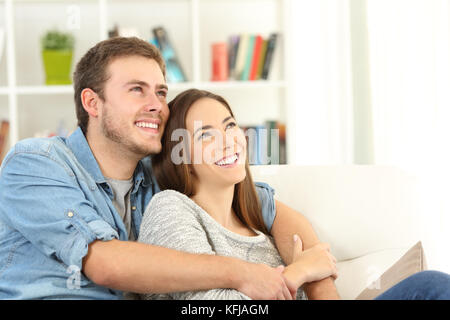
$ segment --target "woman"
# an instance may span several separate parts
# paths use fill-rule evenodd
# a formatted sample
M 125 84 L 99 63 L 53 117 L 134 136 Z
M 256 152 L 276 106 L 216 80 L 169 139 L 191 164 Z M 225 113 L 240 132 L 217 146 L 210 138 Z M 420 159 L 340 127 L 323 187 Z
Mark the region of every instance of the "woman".
M 162 139 L 163 147 L 161 153 L 152 158 L 154 173 L 161 191 L 153 197 L 145 212 L 140 230 L 139 241 L 198 254 L 213 254 L 231 256 L 256 263 L 262 263 L 276 267 L 284 264 L 275 246 L 262 217 L 262 207 L 266 207 L 269 196 L 274 191 L 266 184 L 258 184 L 259 191 L 264 190 L 258 197 L 250 174 L 246 151 L 246 140 L 242 130 L 238 127 L 228 103 L 221 97 L 205 91 L 191 89 L 180 94 L 169 103 L 171 114 Z M 303 252 L 300 238 L 294 236 L 293 263 L 284 269 L 284 277 L 300 290 L 291 293 L 298 299 L 307 299 L 301 287 L 306 282 L 316 281 L 330 276 L 337 277 L 336 260 L 329 252 L 329 246 L 321 244 Z M 215 290 L 144 295 L 148 299 L 250 299 L 239 291 L 228 289 L 213 289 Z

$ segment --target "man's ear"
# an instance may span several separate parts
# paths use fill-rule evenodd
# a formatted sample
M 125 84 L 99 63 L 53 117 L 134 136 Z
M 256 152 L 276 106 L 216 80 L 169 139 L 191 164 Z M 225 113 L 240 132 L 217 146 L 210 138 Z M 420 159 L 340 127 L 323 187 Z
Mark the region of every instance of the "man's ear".
M 97 93 L 93 91 L 93 90 L 89 88 L 86 88 L 82 90 L 81 95 L 81 101 L 83 106 L 85 110 L 90 116 L 95 118 L 98 117 L 99 111 L 98 112 L 99 105 L 101 102 L 101 100 Z

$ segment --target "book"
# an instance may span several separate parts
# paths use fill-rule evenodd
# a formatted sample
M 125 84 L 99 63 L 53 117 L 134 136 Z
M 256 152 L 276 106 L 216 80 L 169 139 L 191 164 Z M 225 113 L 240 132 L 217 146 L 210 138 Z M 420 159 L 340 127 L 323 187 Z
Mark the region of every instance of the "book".
M 235 78 L 236 80 L 241 79 L 242 74 L 245 66 L 247 51 L 249 43 L 249 39 L 250 37 L 249 35 L 244 33 L 240 36 L 239 47 L 237 53 L 236 62 L 234 72 Z
M 251 63 L 249 78 L 249 80 L 256 80 L 257 78 L 257 73 L 261 55 L 261 52 L 263 39 L 261 35 L 256 35 L 255 38 L 254 46 L 253 55 Z
M 279 131 L 279 164 L 287 164 L 287 156 L 286 137 L 286 125 L 281 123 L 277 123 L 277 128 Z
M 243 130 L 246 137 L 247 143 L 247 151 L 248 161 L 250 165 L 254 165 L 258 164 L 259 159 L 258 152 L 258 136 L 257 128 L 254 126 L 243 126 L 242 129 Z
M 226 42 L 219 42 L 211 44 L 212 52 L 212 74 L 211 81 L 224 81 L 228 80 L 228 70 L 229 72 L 228 63 L 228 47 Z
M 133 27 L 119 27 L 118 24 L 115 24 L 113 28 L 109 30 L 108 31 L 108 38 L 119 37 L 140 37 L 137 28 Z
M 265 59 L 261 76 L 261 80 L 262 79 L 268 80 L 269 74 L 271 67 L 272 62 L 274 53 L 276 46 L 278 35 L 277 33 L 272 33 L 269 37 L 267 45 L 266 56 L 265 54 Z
M 267 145 L 267 150 L 268 164 L 278 164 L 279 162 L 279 148 L 278 150 L 279 142 L 279 136 L 277 130 L 276 132 L 277 126 L 277 121 L 272 120 L 268 120 L 265 124 L 265 127 L 267 131 L 267 139 L 266 137 Z
M 228 54 L 229 58 L 229 79 L 236 79 L 235 72 L 236 61 L 237 57 L 237 53 L 238 51 L 240 38 L 239 35 L 233 35 L 229 37 L 229 44 L 228 48 L 229 48 Z
M 249 80 L 250 70 L 252 62 L 254 46 L 255 41 L 255 37 L 254 35 L 250 35 L 249 37 L 248 44 L 245 56 L 245 60 L 244 67 L 241 74 L 240 80 Z
M 262 72 L 266 54 L 267 48 L 267 43 L 268 43 L 267 39 L 263 39 L 261 46 L 261 50 L 259 59 L 256 77 L 256 80 L 260 80 L 261 78 Z
M 166 30 L 162 27 L 157 27 L 152 29 L 153 34 L 157 41 L 158 46 L 165 61 L 166 65 L 166 73 L 167 81 L 172 83 L 188 81 L 182 68 L 173 46 L 169 38 Z
M 0 164 L 2 163 L 3 159 L 6 154 L 8 142 L 9 130 L 10 125 L 9 121 L 5 120 L 4 119 L 1 123 L 0 128 Z

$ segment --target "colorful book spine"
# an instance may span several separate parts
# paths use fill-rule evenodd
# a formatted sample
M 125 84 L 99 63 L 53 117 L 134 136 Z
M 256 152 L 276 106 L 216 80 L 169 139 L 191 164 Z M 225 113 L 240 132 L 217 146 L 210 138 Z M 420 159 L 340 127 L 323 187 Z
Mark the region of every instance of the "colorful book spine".
M 248 127 L 243 127 L 244 132 L 247 139 L 247 150 L 248 160 L 250 165 L 257 165 L 259 160 L 258 149 L 258 132 L 256 127 L 254 126 L 246 126 Z
M 269 37 L 267 45 L 267 49 L 263 68 L 261 78 L 266 80 L 268 79 L 273 59 L 274 51 L 275 50 L 277 41 L 278 35 L 277 33 L 272 33 Z
M 256 34 L 255 38 L 253 54 L 250 71 L 249 80 L 256 80 L 257 78 L 257 73 L 261 55 L 262 44 L 263 40 L 262 36 Z
M 238 35 L 234 35 L 229 37 L 229 78 L 232 79 L 236 79 L 235 68 L 236 67 L 237 53 L 239 48 L 240 36 Z
M 187 79 L 176 54 L 173 46 L 169 39 L 168 35 L 166 31 L 163 27 L 157 27 L 152 30 L 154 35 L 157 40 L 160 50 L 164 58 L 166 65 L 166 75 L 168 82 L 174 83 L 187 81 Z
M 268 43 L 267 39 L 263 39 L 263 41 L 261 45 L 261 49 L 260 58 L 258 64 L 256 79 L 256 80 L 260 80 L 261 78 L 263 68 L 266 54 L 267 48 L 267 43 Z
M 254 35 L 250 35 L 245 59 L 245 63 L 243 71 L 241 75 L 240 80 L 249 80 L 250 70 L 252 62 L 254 47 L 255 40 L 255 36 Z
M 211 81 L 224 81 L 228 80 L 228 48 L 226 42 L 220 42 L 212 44 L 212 74 Z
M 236 63 L 235 68 L 234 75 L 235 73 L 235 79 L 240 79 L 244 70 L 245 65 L 246 61 L 247 49 L 248 49 L 249 41 L 250 36 L 247 34 L 243 34 L 240 36 L 239 47 L 237 53 Z

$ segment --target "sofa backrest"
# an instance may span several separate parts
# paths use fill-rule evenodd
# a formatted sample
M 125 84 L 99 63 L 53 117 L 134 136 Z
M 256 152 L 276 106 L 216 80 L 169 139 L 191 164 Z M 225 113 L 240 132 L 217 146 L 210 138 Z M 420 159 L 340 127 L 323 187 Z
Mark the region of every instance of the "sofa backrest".
M 269 183 L 275 190 L 275 198 L 302 213 L 312 224 L 320 240 L 330 244 L 332 252 L 339 261 L 351 259 L 379 250 L 410 247 L 420 240 L 419 210 L 417 184 L 414 178 L 397 168 L 385 166 L 353 165 L 332 166 L 266 165 L 268 166 L 251 166 L 252 175 L 254 180 Z

